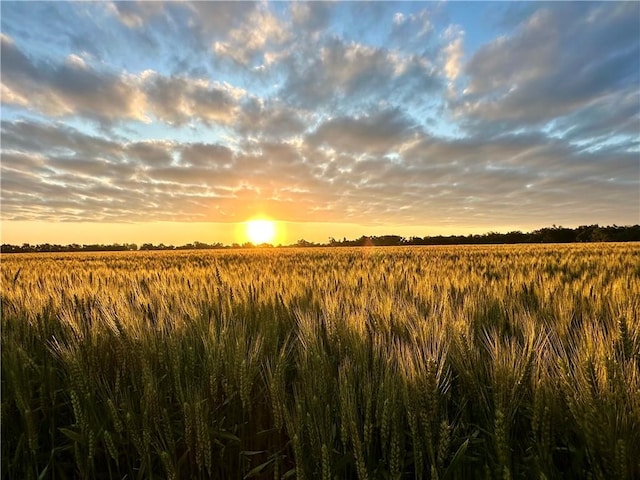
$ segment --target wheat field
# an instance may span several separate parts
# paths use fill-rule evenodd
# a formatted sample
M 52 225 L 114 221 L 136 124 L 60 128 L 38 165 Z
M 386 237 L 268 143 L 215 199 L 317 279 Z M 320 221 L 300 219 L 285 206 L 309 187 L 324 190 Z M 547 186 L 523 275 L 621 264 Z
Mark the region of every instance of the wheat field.
M 154 478 L 443 479 L 466 478 L 640 478 L 640 244 L 591 244 L 573 245 L 287 249 L 195 252 L 137 252 L 1 255 L 2 366 L 2 478 Z

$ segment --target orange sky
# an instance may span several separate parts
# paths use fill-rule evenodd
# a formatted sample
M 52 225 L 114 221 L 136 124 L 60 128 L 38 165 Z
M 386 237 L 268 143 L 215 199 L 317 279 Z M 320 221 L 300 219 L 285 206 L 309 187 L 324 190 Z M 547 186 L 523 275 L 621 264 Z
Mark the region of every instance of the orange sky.
M 19 221 L 15 222 L 2 222 L 1 243 L 17 244 L 28 243 L 34 244 L 43 243 L 63 244 L 76 243 L 82 244 L 101 243 L 105 244 L 118 243 L 145 243 L 182 245 L 196 241 L 209 243 L 220 242 L 224 244 L 243 243 L 247 241 L 245 223 L 167 222 L 137 223 L 104 223 L 38 222 Z M 314 223 L 276 222 L 276 240 L 272 243 L 286 245 L 294 243 L 303 238 L 308 241 L 326 243 L 330 236 L 340 240 L 344 237 L 351 239 L 364 235 L 378 235 L 395 234 L 408 237 L 444 234 L 461 234 L 484 233 L 492 229 L 480 227 L 442 229 L 424 226 L 371 226 L 342 223 Z M 504 232 L 514 229 L 508 226 L 498 230 Z

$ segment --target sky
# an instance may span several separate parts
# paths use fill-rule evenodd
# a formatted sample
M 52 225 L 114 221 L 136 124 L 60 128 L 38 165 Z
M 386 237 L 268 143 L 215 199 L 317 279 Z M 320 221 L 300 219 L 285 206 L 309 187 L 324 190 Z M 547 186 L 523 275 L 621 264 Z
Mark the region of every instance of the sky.
M 553 225 L 627 225 L 640 223 L 640 2 L 526 2 L 522 3 L 446 2 L 258 2 L 1 2 L 1 174 L 1 237 L 3 243 L 136 243 L 242 242 L 242 222 L 260 216 L 278 221 L 278 243 L 388 234 L 415 236 L 531 230 Z

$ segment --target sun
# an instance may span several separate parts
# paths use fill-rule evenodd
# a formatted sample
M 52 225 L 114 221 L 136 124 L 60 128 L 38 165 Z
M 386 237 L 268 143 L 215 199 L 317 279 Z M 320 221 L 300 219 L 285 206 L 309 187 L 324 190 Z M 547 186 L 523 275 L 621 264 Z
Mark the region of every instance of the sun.
M 255 245 L 259 245 L 265 243 L 272 243 L 276 234 L 275 222 L 264 219 L 254 219 L 246 222 L 246 233 L 249 240 L 251 242 Z

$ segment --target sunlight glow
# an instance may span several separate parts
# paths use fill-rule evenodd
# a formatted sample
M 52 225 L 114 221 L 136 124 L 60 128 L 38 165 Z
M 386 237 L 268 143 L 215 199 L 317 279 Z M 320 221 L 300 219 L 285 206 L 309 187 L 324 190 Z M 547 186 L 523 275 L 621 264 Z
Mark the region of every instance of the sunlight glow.
M 249 241 L 256 245 L 259 245 L 265 243 L 272 243 L 276 234 L 276 227 L 274 221 L 263 219 L 254 219 L 246 222 L 246 233 Z

